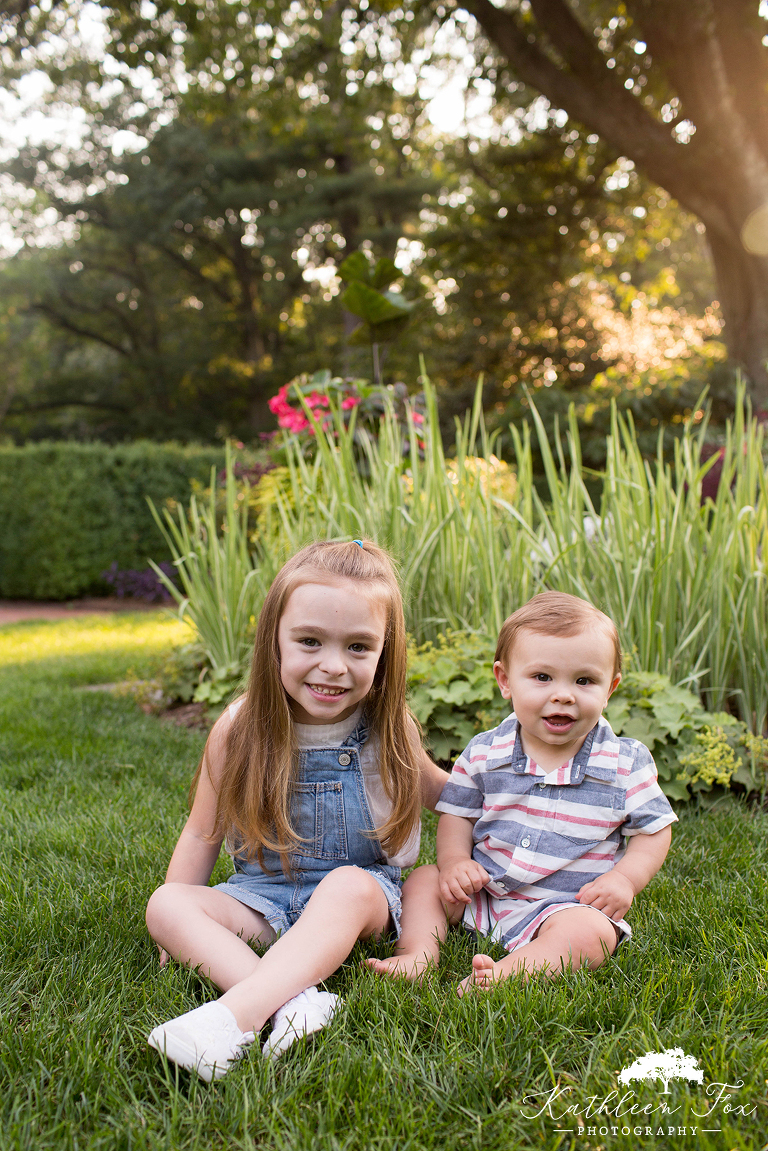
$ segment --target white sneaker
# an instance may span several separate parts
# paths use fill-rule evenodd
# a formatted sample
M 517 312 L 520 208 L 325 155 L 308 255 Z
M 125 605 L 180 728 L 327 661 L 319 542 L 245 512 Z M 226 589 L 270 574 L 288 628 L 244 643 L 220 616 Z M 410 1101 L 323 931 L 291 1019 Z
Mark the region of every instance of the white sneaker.
M 320 990 L 315 986 L 311 986 L 291 999 L 276 1011 L 272 1018 L 273 1031 L 263 1046 L 262 1051 L 265 1056 L 275 1058 L 300 1038 L 318 1031 L 325 1027 L 341 1004 L 339 996 Z
M 223 1077 L 234 1062 L 241 1058 L 245 1050 L 254 1040 L 254 1032 L 242 1032 L 229 1008 L 218 1001 L 212 1001 L 155 1028 L 148 1037 L 148 1044 L 180 1067 L 195 1071 L 206 1082 Z

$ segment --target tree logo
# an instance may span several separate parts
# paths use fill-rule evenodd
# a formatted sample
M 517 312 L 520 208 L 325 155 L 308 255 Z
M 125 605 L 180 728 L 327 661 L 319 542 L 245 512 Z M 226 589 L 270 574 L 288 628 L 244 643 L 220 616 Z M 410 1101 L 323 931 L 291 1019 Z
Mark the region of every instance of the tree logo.
M 695 1058 L 684 1054 L 682 1048 L 674 1048 L 659 1052 L 649 1052 L 635 1060 L 631 1065 L 622 1069 L 618 1076 L 619 1082 L 625 1085 L 634 1080 L 642 1080 L 650 1082 L 657 1078 L 664 1082 L 663 1094 L 670 1094 L 669 1083 L 670 1079 L 682 1078 L 702 1084 L 704 1073 Z

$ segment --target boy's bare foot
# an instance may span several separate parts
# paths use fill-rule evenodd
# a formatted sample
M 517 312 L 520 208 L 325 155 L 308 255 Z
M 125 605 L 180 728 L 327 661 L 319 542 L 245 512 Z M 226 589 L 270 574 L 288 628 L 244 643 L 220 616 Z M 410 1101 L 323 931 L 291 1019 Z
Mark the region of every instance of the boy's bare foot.
M 471 974 L 459 983 L 457 987 L 457 994 L 461 996 L 466 993 L 467 989 L 472 986 L 487 990 L 493 987 L 499 978 L 503 978 L 503 974 L 496 969 L 500 967 L 487 954 L 478 954 L 473 957 Z
M 399 978 L 404 978 L 415 981 L 420 981 L 428 968 L 434 966 L 434 960 L 423 955 L 402 954 L 383 959 L 369 958 L 365 961 L 367 966 L 377 974 Z

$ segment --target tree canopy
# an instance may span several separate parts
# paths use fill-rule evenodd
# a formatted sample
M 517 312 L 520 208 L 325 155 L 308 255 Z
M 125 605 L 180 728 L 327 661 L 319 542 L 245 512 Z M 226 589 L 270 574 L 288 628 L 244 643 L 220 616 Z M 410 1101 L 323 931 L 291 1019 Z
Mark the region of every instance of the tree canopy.
M 6 352 L 6 378 L 0 386 L 0 421 L 18 437 L 56 434 L 208 439 L 227 434 L 245 437 L 272 426 L 266 402 L 292 375 L 327 368 L 339 375 L 371 375 L 369 339 L 349 340 L 358 319 L 343 306 L 345 288 L 336 275 L 346 257 L 360 250 L 404 268 L 403 298 L 418 302 L 411 321 L 386 352 L 385 377 L 415 381 L 419 351 L 442 390 L 447 414 L 463 409 L 481 371 L 485 374 L 487 404 L 501 412 L 521 402 L 521 385 L 581 397 L 606 371 L 640 394 L 664 384 L 665 349 L 706 342 L 717 327 L 705 314 L 712 297 L 703 239 L 694 222 L 614 138 L 542 101 L 528 76 L 513 80 L 507 60 L 468 24 L 464 7 L 419 2 L 323 3 L 307 0 L 242 3 L 121 0 L 104 6 L 105 47 L 91 54 L 69 31 L 76 5 L 8 9 L 4 35 L 7 69 L 45 68 L 55 88 L 50 99 L 82 109 L 86 126 L 79 146 L 29 145 L 4 166 L 19 190 L 15 227 L 27 243 L 0 268 L 0 340 Z M 431 125 L 420 74 L 453 66 L 464 36 L 475 48 L 469 82 L 495 88 L 491 131 L 446 136 Z M 657 338 L 653 355 L 640 354 L 639 321 Z M 523 4 L 502 11 L 527 28 L 534 8 Z M 627 30 L 619 71 L 638 59 Z M 617 6 L 604 4 L 598 13 L 607 27 Z M 622 17 L 611 33 L 617 45 L 630 17 Z M 547 58 L 563 73 L 565 65 L 550 45 Z

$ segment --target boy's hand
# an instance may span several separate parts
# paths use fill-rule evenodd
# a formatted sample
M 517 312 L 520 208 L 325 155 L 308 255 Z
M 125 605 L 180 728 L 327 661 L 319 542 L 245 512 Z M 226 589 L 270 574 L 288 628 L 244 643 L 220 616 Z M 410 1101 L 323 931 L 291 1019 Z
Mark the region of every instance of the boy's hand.
M 478 891 L 489 882 L 490 877 L 484 868 L 472 858 L 453 860 L 439 870 L 439 885 L 441 897 L 448 902 L 469 904 L 472 894 Z
M 585 885 L 578 892 L 579 903 L 591 906 L 601 911 L 612 919 L 621 919 L 629 909 L 635 896 L 635 889 L 627 877 L 614 869 Z

